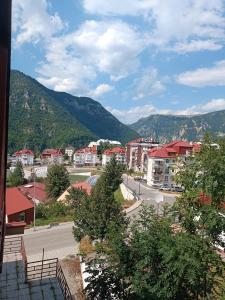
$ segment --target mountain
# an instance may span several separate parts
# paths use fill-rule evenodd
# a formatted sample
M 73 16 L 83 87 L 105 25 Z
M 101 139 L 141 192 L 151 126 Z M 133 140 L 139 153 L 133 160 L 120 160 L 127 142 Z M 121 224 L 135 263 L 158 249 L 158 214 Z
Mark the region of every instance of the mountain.
M 77 147 L 85 146 L 89 141 L 101 138 L 115 139 L 124 143 L 138 136 L 136 132 L 120 122 L 99 103 L 90 98 L 84 97 L 76 97 L 66 93 L 53 91 L 45 87 L 35 80 L 28 76 L 18 71 L 11 71 L 10 101 L 9 106 L 9 140 L 8 147 L 10 152 L 26 147 L 38 151 L 48 147 L 57 147 L 61 148 L 70 145 Z
M 163 115 L 152 115 L 148 117 L 139 120 L 130 126 L 134 130 L 135 130 L 142 136 L 146 137 L 151 136 L 162 142 L 170 141 L 176 139 L 199 140 L 208 132 L 215 136 L 225 136 L 225 110 L 194 116 L 185 116 Z

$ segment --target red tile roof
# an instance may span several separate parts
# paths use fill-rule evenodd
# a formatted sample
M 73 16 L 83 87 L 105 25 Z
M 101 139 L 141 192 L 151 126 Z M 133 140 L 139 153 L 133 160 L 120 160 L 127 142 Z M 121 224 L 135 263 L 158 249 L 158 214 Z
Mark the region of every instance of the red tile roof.
M 47 194 L 45 190 L 46 187 L 44 183 L 41 183 L 33 182 L 19 187 L 20 191 L 26 196 L 29 198 L 33 199 L 34 198 L 43 203 L 47 201 Z M 34 187 L 35 185 L 35 189 L 34 191 Z
M 106 155 L 110 156 L 114 155 L 119 154 L 125 155 L 125 151 L 124 148 L 120 147 L 116 147 L 112 149 L 109 149 L 105 150 L 103 154 Z
M 11 187 L 13 188 L 7 188 L 6 191 L 6 214 L 7 216 L 12 215 L 17 213 L 22 212 L 26 210 L 34 207 L 33 203 L 16 187 Z
M 158 149 L 154 148 L 148 152 L 148 155 L 151 157 L 165 158 L 169 158 L 174 157 L 174 158 L 178 155 L 182 155 L 186 154 L 186 151 L 188 151 L 192 150 L 194 146 L 188 142 L 184 141 L 180 140 L 182 141 L 177 140 L 170 143 L 166 144 L 162 147 Z
M 34 156 L 34 154 L 31 150 L 27 149 L 23 149 L 21 150 L 16 152 L 15 155 L 18 156 L 25 154 L 27 155 Z
M 86 192 L 89 196 L 91 193 L 92 187 L 89 183 L 85 182 L 78 182 L 80 183 L 76 183 L 72 185 L 73 188 L 82 190 L 86 191 Z
M 97 154 L 97 151 L 95 146 L 91 148 L 91 147 L 82 148 L 77 150 L 75 153 L 77 154 L 84 153 L 88 153 Z
M 46 149 L 42 152 L 41 156 L 42 158 L 46 157 L 57 156 L 63 156 L 62 152 L 58 149 Z

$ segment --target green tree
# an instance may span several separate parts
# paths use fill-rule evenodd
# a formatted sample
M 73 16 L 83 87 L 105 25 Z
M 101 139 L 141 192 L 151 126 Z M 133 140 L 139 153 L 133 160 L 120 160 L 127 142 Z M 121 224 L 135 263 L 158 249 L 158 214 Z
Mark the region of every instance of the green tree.
M 23 184 L 24 182 L 24 173 L 22 164 L 19 160 L 16 164 L 16 166 L 14 170 L 9 176 L 8 181 L 10 186 L 19 186 Z
M 115 219 L 119 222 L 123 222 L 123 218 L 122 209 L 121 205 L 116 201 L 114 196 L 114 192 L 118 189 L 119 185 L 122 181 L 121 174 L 122 176 L 122 170 L 120 164 L 116 162 L 114 157 L 106 167 L 104 172 L 98 180 L 94 188 L 90 197 L 85 197 L 79 205 L 75 210 L 74 219 L 74 235 L 77 240 L 79 240 L 87 234 L 91 239 L 99 239 L 103 240 L 107 232 L 107 229 L 111 222 Z
M 46 191 L 48 195 L 49 198 L 55 200 L 68 188 L 70 184 L 68 170 L 67 172 L 66 168 L 62 165 L 55 164 L 49 167 L 46 179 Z
M 221 280 L 224 269 L 224 264 L 219 256 L 214 250 L 212 244 L 198 236 L 193 235 L 186 232 L 174 233 L 171 226 L 170 219 L 164 218 L 158 218 L 152 208 L 144 208 L 140 213 L 139 217 L 127 231 L 126 226 L 121 226 L 117 223 L 111 223 L 111 227 L 108 233 L 108 244 L 101 246 L 96 257 L 88 262 L 87 270 L 90 275 L 86 292 L 91 299 L 141 299 L 152 300 L 209 299 L 222 299 L 220 278 Z M 112 293 L 107 295 L 106 288 Z M 216 297 L 215 290 L 217 291 Z
M 76 208 L 84 201 L 87 196 L 87 194 L 84 190 L 75 188 L 73 188 L 73 187 L 69 189 L 68 193 L 70 194 L 66 195 L 66 199 L 68 203 L 72 208 Z

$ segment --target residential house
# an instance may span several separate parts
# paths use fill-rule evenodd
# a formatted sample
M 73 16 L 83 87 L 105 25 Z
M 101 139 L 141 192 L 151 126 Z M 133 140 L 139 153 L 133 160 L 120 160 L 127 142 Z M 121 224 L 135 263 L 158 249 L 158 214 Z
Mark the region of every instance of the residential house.
M 141 172 L 146 173 L 147 171 L 148 157 L 148 151 L 153 148 L 159 147 L 159 143 L 154 141 L 152 138 L 138 138 L 138 139 L 131 141 L 126 144 L 126 158 L 128 169 L 132 169 L 136 172 Z
M 69 158 L 70 161 L 72 161 L 73 156 L 74 152 L 74 148 L 72 146 L 68 146 L 65 150 L 65 154 L 67 154 Z
M 6 191 L 6 221 L 7 223 L 11 223 L 23 221 L 27 223 L 25 224 L 30 224 L 34 219 L 34 206 L 33 202 L 26 197 L 20 190 L 20 189 L 16 187 L 11 187 L 13 188 L 7 188 Z
M 126 153 L 124 149 L 125 148 L 120 147 L 116 147 L 112 149 L 109 149 L 105 150 L 102 156 L 102 166 L 106 166 L 109 163 L 113 156 L 115 156 L 116 160 L 122 164 L 126 164 Z
M 95 147 L 90 148 L 88 147 L 80 149 L 78 149 L 74 154 L 74 165 L 77 166 L 94 166 L 98 164 L 99 162 L 98 156 L 97 155 L 97 151 Z
M 179 162 L 186 159 L 186 157 L 192 153 L 195 144 L 191 144 L 185 141 L 174 141 L 159 148 L 155 148 L 151 149 L 148 153 L 148 157 L 147 180 L 147 184 L 151 186 L 155 186 L 166 185 L 170 186 L 175 184 L 174 177 L 178 169 Z
M 34 163 L 34 154 L 31 150 L 27 149 L 23 149 L 19 151 L 18 151 L 14 154 L 16 163 L 18 161 L 19 161 L 25 166 L 29 165 L 33 165 Z
M 41 155 L 41 159 L 42 163 L 55 164 L 62 164 L 63 160 L 63 156 L 62 152 L 58 149 L 45 149 L 42 153 Z
M 93 189 L 92 185 L 87 182 L 84 181 L 84 182 L 75 183 L 73 184 L 64 192 L 63 193 L 57 200 L 59 202 L 66 202 L 67 198 L 66 200 L 67 195 L 69 195 L 69 190 L 72 188 L 79 189 L 84 191 L 88 194 L 86 195 L 90 195 L 91 193 L 92 187 Z
M 25 196 L 33 201 L 35 201 L 36 206 L 37 205 L 40 203 L 46 203 L 48 199 L 47 194 L 45 190 L 46 187 L 44 183 L 34 182 L 30 182 L 32 183 L 29 183 L 19 187 L 18 188 Z

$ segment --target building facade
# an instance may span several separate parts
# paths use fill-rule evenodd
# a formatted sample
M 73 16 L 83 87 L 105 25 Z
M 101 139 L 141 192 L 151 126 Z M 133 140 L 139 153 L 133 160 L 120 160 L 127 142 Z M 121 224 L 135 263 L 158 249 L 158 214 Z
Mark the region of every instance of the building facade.
M 23 150 L 18 151 L 14 154 L 15 158 L 15 159 L 16 162 L 20 161 L 24 166 L 33 165 L 34 163 L 34 154 L 31 150 L 27 149 L 21 149 Z
M 63 162 L 63 156 L 62 152 L 58 149 L 46 149 L 42 152 L 41 157 L 41 161 L 42 163 L 53 164 L 62 164 Z
M 147 185 L 152 186 L 158 187 L 162 185 L 166 185 L 169 187 L 176 184 L 175 181 L 175 176 L 179 168 L 179 165 L 182 160 L 185 160 L 186 157 L 191 154 L 194 148 L 194 145 L 184 141 L 174 141 L 173 143 L 167 144 L 160 148 L 156 148 L 149 151 L 148 154 L 147 177 Z
M 115 156 L 116 160 L 117 161 L 122 164 L 126 164 L 126 154 L 125 149 L 124 149 L 121 147 L 116 147 L 112 149 L 109 149 L 105 150 L 102 156 L 102 166 L 106 166 L 109 163 L 113 156 Z
M 146 173 L 147 172 L 148 158 L 148 152 L 150 149 L 159 147 L 159 143 L 158 143 L 152 140 L 154 139 L 148 138 L 140 138 L 133 141 L 128 142 L 126 145 L 126 158 L 128 169 L 132 169 L 136 172 L 142 172 Z
M 90 148 L 88 147 L 84 148 L 82 148 L 75 151 L 74 156 L 74 165 L 77 166 L 96 166 L 99 162 L 98 156 L 97 155 L 97 151 L 95 147 Z
M 70 161 L 72 161 L 74 152 L 74 148 L 71 146 L 67 147 L 65 150 L 65 154 L 67 154 L 69 158 Z

